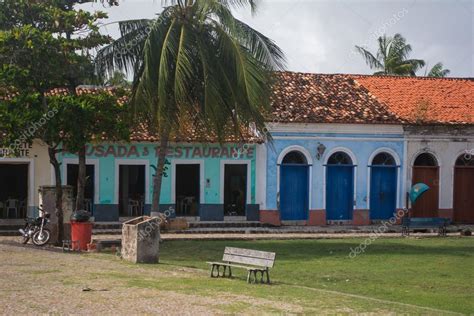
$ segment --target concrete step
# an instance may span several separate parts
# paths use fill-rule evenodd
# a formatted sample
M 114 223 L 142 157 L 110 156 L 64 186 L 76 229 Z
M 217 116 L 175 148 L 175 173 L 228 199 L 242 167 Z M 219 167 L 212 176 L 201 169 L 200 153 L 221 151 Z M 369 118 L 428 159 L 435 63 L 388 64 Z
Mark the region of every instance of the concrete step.
M 222 221 L 218 222 L 212 221 L 198 221 L 196 222 L 189 222 L 189 228 L 251 228 L 268 227 L 272 227 L 272 225 L 268 224 L 264 224 L 257 221 Z
M 98 229 L 94 228 L 92 232 L 94 236 L 95 235 L 120 235 L 122 234 L 122 230 L 120 229 Z
M 0 232 L 3 231 L 17 230 L 24 227 L 24 224 L 0 224 Z
M 0 236 L 16 236 L 21 237 L 21 235 L 18 230 L 0 230 Z
M 94 222 L 93 229 L 101 230 L 105 229 L 106 230 L 112 229 L 113 230 L 117 229 L 120 230 L 122 229 L 122 223 L 120 222 Z

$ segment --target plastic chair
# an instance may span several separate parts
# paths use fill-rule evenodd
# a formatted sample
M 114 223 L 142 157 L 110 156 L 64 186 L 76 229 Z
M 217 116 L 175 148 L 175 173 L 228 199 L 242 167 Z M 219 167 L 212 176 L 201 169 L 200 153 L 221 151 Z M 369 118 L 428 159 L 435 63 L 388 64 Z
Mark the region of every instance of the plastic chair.
M 9 217 L 11 209 L 12 210 L 13 210 L 15 214 L 15 217 L 13 218 L 18 218 L 18 200 L 14 199 L 8 199 L 6 202 L 6 208 L 7 218 Z
M 129 199 L 128 206 L 128 211 L 129 215 L 134 216 L 138 215 L 139 213 L 140 205 L 139 201 L 135 200 Z

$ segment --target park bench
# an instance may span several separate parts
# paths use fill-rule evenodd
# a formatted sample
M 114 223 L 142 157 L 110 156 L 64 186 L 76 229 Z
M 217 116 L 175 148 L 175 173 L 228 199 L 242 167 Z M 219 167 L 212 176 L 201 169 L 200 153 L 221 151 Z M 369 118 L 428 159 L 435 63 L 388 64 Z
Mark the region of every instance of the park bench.
M 276 253 L 261 251 L 230 247 L 226 247 L 223 255 L 222 262 L 206 262 L 211 265 L 211 277 L 232 277 L 232 268 L 239 268 L 247 270 L 247 283 L 257 283 L 257 277 L 260 276 L 260 283 L 270 283 L 269 268 L 272 268 L 274 264 Z M 221 273 L 221 267 L 223 271 Z M 267 281 L 264 281 L 265 277 Z
M 410 230 L 419 229 L 438 229 L 438 235 L 442 236 L 446 236 L 447 231 L 447 227 L 449 223 L 449 219 L 445 218 L 432 217 L 426 218 L 414 218 L 404 217 L 402 220 L 402 236 L 409 236 Z

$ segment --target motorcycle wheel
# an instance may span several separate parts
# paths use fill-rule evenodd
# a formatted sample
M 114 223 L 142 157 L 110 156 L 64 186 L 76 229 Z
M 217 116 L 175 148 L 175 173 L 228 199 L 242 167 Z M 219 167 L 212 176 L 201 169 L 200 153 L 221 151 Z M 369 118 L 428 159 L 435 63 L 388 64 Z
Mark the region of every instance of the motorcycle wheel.
M 27 244 L 30 238 L 29 237 L 21 236 L 20 239 L 21 244 Z
M 41 231 L 39 231 L 35 232 L 32 238 L 33 243 L 37 246 L 43 246 L 48 243 L 48 242 L 50 238 L 50 231 L 47 229 L 43 229 L 42 233 L 41 235 Z

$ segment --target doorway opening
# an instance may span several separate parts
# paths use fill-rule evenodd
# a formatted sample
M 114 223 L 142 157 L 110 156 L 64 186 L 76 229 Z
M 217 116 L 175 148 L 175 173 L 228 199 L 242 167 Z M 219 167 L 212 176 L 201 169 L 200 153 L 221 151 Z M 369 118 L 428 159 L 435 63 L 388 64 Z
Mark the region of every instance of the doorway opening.
M 144 214 L 145 197 L 145 165 L 119 165 L 119 212 L 120 216 L 128 217 L 141 216 Z
M 309 167 L 307 159 L 301 151 L 290 151 L 283 159 L 280 168 L 280 202 L 281 220 L 305 220 L 308 218 L 309 206 Z
M 370 218 L 373 220 L 381 220 L 388 219 L 394 216 L 396 209 L 398 167 L 393 156 L 387 153 L 383 152 L 375 156 L 370 167 L 371 168 L 370 187 Z
M 246 216 L 247 187 L 247 164 L 227 164 L 224 168 L 224 212 L 225 216 Z
M 28 180 L 29 164 L 25 163 L 21 164 L 2 164 L 0 166 L 0 217 L 6 219 L 14 219 L 25 218 L 27 214 L 28 192 Z
M 351 220 L 354 204 L 354 167 L 355 167 L 351 158 L 347 153 L 341 151 L 333 154 L 329 157 L 326 167 L 326 200 L 327 220 Z
M 95 165 L 86 165 L 86 176 L 84 196 L 84 202 L 85 210 L 93 214 L 94 206 L 95 179 Z M 73 202 L 73 206 L 75 209 L 75 199 L 77 195 L 78 166 L 78 164 L 67 164 L 67 179 L 66 184 L 73 187 L 73 196 L 74 200 Z
M 439 169 L 437 160 L 431 153 L 422 153 L 415 159 L 413 168 L 412 185 L 419 183 L 423 183 L 429 186 L 431 188 L 420 197 L 412 207 L 411 214 L 412 217 L 438 217 L 439 193 Z
M 177 164 L 176 167 L 175 181 L 176 213 L 179 216 L 198 216 L 199 212 L 200 198 L 200 164 Z
M 474 156 L 465 154 L 459 157 L 456 161 L 454 171 L 454 184 L 453 209 L 454 221 L 458 223 L 474 224 L 474 194 L 472 194 L 474 185 Z

